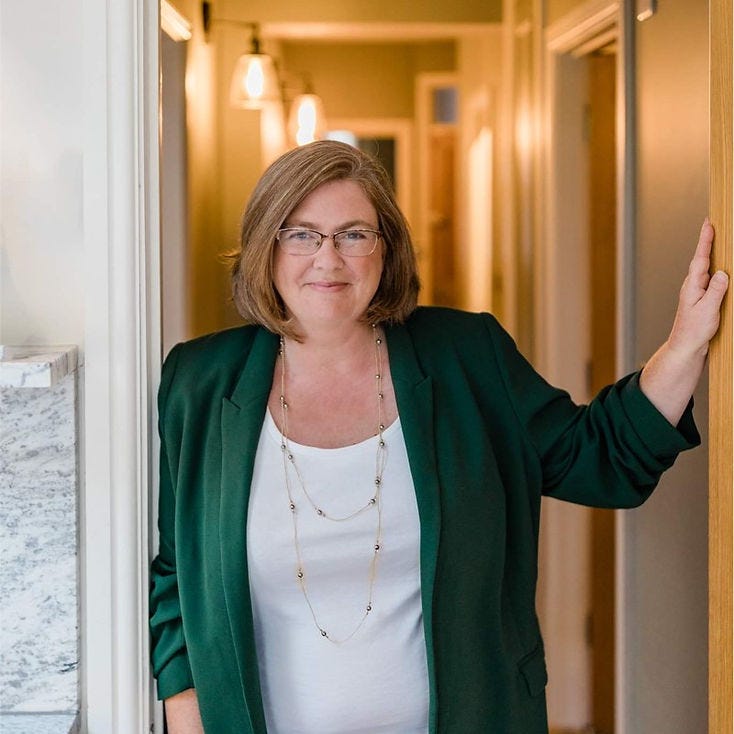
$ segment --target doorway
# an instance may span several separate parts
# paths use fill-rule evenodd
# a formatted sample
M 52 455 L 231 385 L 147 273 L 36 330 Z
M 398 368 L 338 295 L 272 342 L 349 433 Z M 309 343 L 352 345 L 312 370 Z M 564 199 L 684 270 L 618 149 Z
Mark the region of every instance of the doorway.
M 509 146 L 501 144 L 498 120 L 499 97 L 492 94 L 493 88 L 483 89 L 479 83 L 490 78 L 485 71 L 492 63 L 486 63 L 472 70 L 471 86 L 464 81 L 461 91 L 475 91 L 475 95 L 465 94 L 461 97 L 462 114 L 471 124 L 462 131 L 456 122 L 434 119 L 430 146 L 435 155 L 431 164 L 433 176 L 437 181 L 459 183 L 465 188 L 457 197 L 463 207 L 460 218 L 465 236 L 454 237 L 454 185 L 446 185 L 429 193 L 429 209 L 434 208 L 437 214 L 430 236 L 432 254 L 428 259 L 433 273 L 439 273 L 441 278 L 432 283 L 430 301 L 457 306 L 460 284 L 468 280 L 456 265 L 457 259 L 474 275 L 469 308 L 487 308 L 492 302 L 492 251 L 500 242 L 495 243 L 495 218 L 492 203 L 502 182 L 493 178 L 496 161 Z M 591 623 L 588 616 L 590 590 L 590 518 L 587 510 L 570 508 L 565 518 L 570 522 L 568 534 L 551 522 L 552 532 L 560 536 L 581 538 L 578 544 L 552 557 L 554 567 L 569 571 L 560 576 L 548 572 L 545 579 L 563 596 L 568 590 L 567 578 L 581 579 L 583 588 L 580 592 L 586 601 L 575 606 L 578 614 L 573 627 L 573 645 L 559 645 L 574 654 L 562 663 L 570 673 L 553 676 L 557 680 L 577 681 L 578 685 L 566 684 L 567 693 L 561 709 L 573 715 L 584 724 L 591 720 L 591 668 L 588 639 Z M 375 137 L 388 136 L 396 141 L 396 155 L 399 160 L 410 147 L 410 123 L 400 118 L 383 118 L 371 126 L 368 120 L 357 118 L 331 119 L 333 127 L 350 129 L 360 135 Z M 577 291 L 578 303 L 565 299 L 565 304 L 578 310 L 569 317 L 579 328 L 588 326 L 591 299 L 588 270 L 591 266 L 580 267 L 589 260 L 586 250 L 572 258 L 575 267 L 584 271 L 577 281 L 585 286 Z M 564 355 L 580 366 L 577 396 L 583 401 L 588 393 L 588 355 L 590 335 L 585 332 L 584 337 L 576 340 L 576 346 L 584 345 L 582 358 L 567 350 Z M 592 214 L 587 210 L 591 194 L 586 190 L 582 197 L 587 203 L 580 219 L 573 221 L 576 228 L 573 239 L 583 248 L 589 248 L 588 224 Z M 230 168 L 230 181 L 236 175 L 239 188 L 245 188 L 241 165 L 233 165 L 232 146 L 222 141 L 216 144 L 218 154 Z M 562 72 L 576 69 L 574 79 L 590 76 L 585 63 L 568 54 Z M 476 247 L 463 258 L 454 256 L 454 241 L 486 243 L 486 248 L 480 252 Z M 237 208 L 243 203 L 235 187 L 231 187 L 226 201 L 220 205 L 220 220 L 236 220 L 225 213 L 235 198 Z M 460 80 L 454 74 L 447 85 L 434 77 L 430 96 L 445 94 L 444 90 L 456 87 Z M 397 191 L 403 210 L 410 214 L 410 201 L 409 188 L 397 180 Z M 227 124 L 221 127 L 234 136 L 235 122 L 242 123 L 242 119 L 233 120 L 230 110 L 220 111 Z M 562 179 L 565 202 L 568 206 L 579 199 L 567 194 L 573 181 L 564 175 Z M 588 141 L 584 142 L 584 114 L 578 118 L 579 144 L 588 148 Z M 588 161 L 583 163 L 584 173 L 578 186 L 589 187 Z M 485 42 L 486 46 L 496 45 L 499 34 L 495 28 L 495 34 Z M 412 166 L 398 164 L 398 180 L 401 171 L 407 176 Z M 250 178 L 257 169 L 259 160 L 246 169 Z M 549 640 L 553 639 L 552 624 L 545 624 Z M 607 676 L 614 667 L 607 658 Z M 464 44 L 470 51 L 479 41 L 477 36 L 474 44 Z M 486 52 L 482 58 L 491 61 L 493 56 Z M 237 126 L 237 137 L 246 140 Z M 448 237 L 452 238 L 451 247 L 445 247 Z M 594 626 L 598 633 L 602 626 L 598 621 Z M 589 96 L 584 91 L 582 108 Z M 556 322 L 561 329 L 566 319 Z M 566 336 L 577 333 L 567 328 Z M 539 216 L 536 221 L 545 222 L 545 217 Z M 418 186 L 425 176 L 418 175 Z M 613 638 L 613 627 L 607 630 Z M 564 256 L 572 254 L 565 249 Z M 477 261 L 471 258 L 479 253 Z M 546 520 L 552 512 L 546 511 Z M 569 374 L 561 370 L 565 378 Z M 245 159 L 243 148 L 241 159 Z
M 618 196 L 620 139 L 618 135 L 619 81 L 618 29 L 616 12 L 610 12 L 592 24 L 572 13 L 547 30 L 545 86 L 548 136 L 543 201 L 544 240 L 538 259 L 538 316 L 536 352 L 541 370 L 553 384 L 565 387 L 577 402 L 586 402 L 618 376 L 617 334 L 624 326 L 618 295 L 628 284 L 621 282 L 618 218 L 621 208 Z M 549 673 L 548 704 L 551 731 L 558 734 L 589 732 L 611 734 L 615 733 L 615 608 L 616 604 L 615 513 L 545 500 L 540 545 L 541 580 L 537 602 L 546 640 Z
M 457 142 L 459 122 L 458 77 L 456 73 L 434 73 L 418 74 L 415 87 L 415 105 L 417 137 L 417 190 L 416 235 L 415 242 L 422 287 L 421 302 L 436 305 L 457 306 L 455 249 L 456 229 L 456 188 Z

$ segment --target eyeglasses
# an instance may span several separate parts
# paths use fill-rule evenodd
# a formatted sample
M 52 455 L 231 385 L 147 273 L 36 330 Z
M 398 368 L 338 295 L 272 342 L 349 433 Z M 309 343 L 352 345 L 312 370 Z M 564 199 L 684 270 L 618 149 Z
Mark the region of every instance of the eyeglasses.
M 329 235 L 314 230 L 298 227 L 287 227 L 279 230 L 276 237 L 280 246 L 287 254 L 304 256 L 316 254 L 324 240 L 329 238 L 333 240 L 335 249 L 342 255 L 350 257 L 362 257 L 371 255 L 376 250 L 377 242 L 381 235 L 380 231 L 369 229 L 349 229 L 336 232 Z

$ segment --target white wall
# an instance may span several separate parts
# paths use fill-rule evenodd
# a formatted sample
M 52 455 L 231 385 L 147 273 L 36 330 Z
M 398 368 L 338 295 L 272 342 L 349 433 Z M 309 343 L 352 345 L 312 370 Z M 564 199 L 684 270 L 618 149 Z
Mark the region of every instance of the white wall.
M 62 4 L 45 0 L 0 3 L 0 244 L 0 344 L 83 344 L 84 263 L 82 217 L 82 151 L 83 145 L 81 0 L 66 0 Z
M 637 25 L 638 141 L 638 226 L 636 268 L 636 358 L 642 362 L 667 335 L 676 306 L 677 294 L 708 206 L 708 24 L 707 3 L 695 0 L 660 3 L 657 15 Z M 682 456 L 648 503 L 625 517 L 626 570 L 627 698 L 627 734 L 692 734 L 707 731 L 707 459 L 705 447 Z M 707 418 L 706 392 L 703 386 L 696 395 L 696 417 L 704 435 Z

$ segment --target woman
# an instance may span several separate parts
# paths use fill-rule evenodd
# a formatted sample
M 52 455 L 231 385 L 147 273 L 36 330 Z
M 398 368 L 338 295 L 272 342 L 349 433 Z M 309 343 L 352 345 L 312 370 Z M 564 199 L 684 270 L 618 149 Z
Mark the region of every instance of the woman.
M 241 249 L 233 259 L 233 297 L 248 325 L 176 346 L 165 363 L 159 397 L 161 435 L 160 552 L 153 565 L 152 613 L 153 663 L 171 732 L 311 734 L 446 733 L 540 734 L 546 732 L 544 653 L 534 607 L 541 494 L 599 507 L 632 507 L 644 501 L 679 452 L 700 442 L 689 407 L 728 283 L 724 273 L 707 276 L 713 229 L 705 222 L 669 338 L 642 370 L 603 391 L 588 407 L 580 407 L 539 378 L 492 316 L 416 307 L 418 281 L 410 237 L 383 170 L 365 154 L 337 142 L 318 142 L 287 153 L 268 169 L 256 187 L 243 218 Z

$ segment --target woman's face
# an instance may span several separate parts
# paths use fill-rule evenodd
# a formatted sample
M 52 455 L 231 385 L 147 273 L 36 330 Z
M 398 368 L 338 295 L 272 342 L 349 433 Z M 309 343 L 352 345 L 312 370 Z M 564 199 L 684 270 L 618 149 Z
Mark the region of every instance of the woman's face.
M 383 241 L 379 239 L 375 250 L 371 255 L 360 257 L 343 256 L 335 249 L 333 239 L 323 239 L 321 247 L 312 255 L 292 255 L 286 253 L 276 244 L 274 262 L 274 284 L 285 304 L 289 315 L 295 319 L 297 328 L 308 333 L 309 327 L 334 327 L 358 323 L 366 311 L 379 285 L 383 266 Z M 325 183 L 315 189 L 291 212 L 284 223 L 283 227 L 303 227 L 327 234 L 351 228 L 378 229 L 378 216 L 376 210 L 358 183 L 348 180 L 337 180 Z

